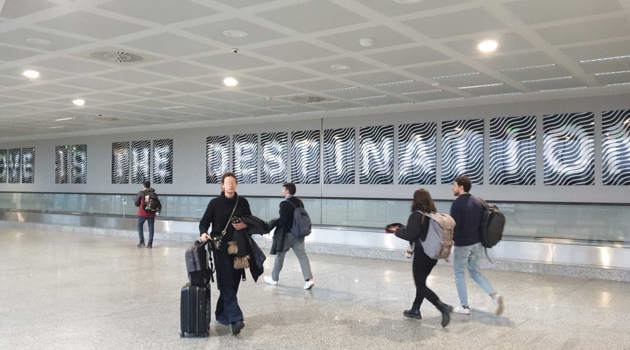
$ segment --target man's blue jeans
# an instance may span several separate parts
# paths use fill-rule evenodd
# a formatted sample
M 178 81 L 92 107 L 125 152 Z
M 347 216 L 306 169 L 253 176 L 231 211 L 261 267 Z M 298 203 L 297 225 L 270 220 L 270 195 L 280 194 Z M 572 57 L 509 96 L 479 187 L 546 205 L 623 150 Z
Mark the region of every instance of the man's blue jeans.
M 143 231 L 144 222 L 147 221 L 149 230 L 149 237 L 148 244 L 152 244 L 154 236 L 154 229 L 155 217 L 146 217 L 139 216 L 138 219 L 138 228 L 139 242 L 144 243 L 144 229 Z
M 488 295 L 493 295 L 495 291 L 489 281 L 482 274 L 479 267 L 479 261 L 483 255 L 483 248 L 480 242 L 469 246 L 454 246 L 454 265 L 455 281 L 461 306 L 469 306 L 465 276 L 465 270 L 467 269 L 471 277 Z

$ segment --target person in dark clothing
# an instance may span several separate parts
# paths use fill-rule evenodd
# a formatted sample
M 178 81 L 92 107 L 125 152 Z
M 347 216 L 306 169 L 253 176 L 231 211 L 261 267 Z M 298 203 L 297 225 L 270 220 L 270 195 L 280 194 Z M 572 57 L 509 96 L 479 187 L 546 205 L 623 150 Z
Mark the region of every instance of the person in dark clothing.
M 294 196 L 296 192 L 296 186 L 292 183 L 287 183 L 282 186 L 282 194 L 285 200 L 280 203 L 279 215 L 279 219 L 275 221 L 276 228 L 273 239 L 271 254 L 277 254 L 274 264 L 272 275 L 264 277 L 265 282 L 271 285 L 277 285 L 286 253 L 291 247 L 297 257 L 300 264 L 305 284 L 303 288 L 307 290 L 311 289 L 314 285 L 314 280 L 312 274 L 308 257 L 305 251 L 305 241 L 304 237 L 297 238 L 290 233 L 293 223 L 295 208 L 303 208 L 304 206 L 301 200 Z
M 149 211 L 145 209 L 145 205 L 148 201 L 150 196 L 155 193 L 155 189 L 152 188 L 150 181 L 144 181 L 143 183 L 144 189 L 138 192 L 135 201 L 135 206 L 138 207 L 137 213 L 138 217 L 138 230 L 139 242 L 137 245 L 138 248 L 144 247 L 145 243 L 143 230 L 145 221 L 147 222 L 149 230 L 149 239 L 146 247 L 150 249 L 152 248 L 154 236 L 154 227 L 156 212 L 154 211 Z
M 483 256 L 483 248 L 481 244 L 481 228 L 484 209 L 482 201 L 469 193 L 472 185 L 470 179 L 466 176 L 460 176 L 455 179 L 452 188 L 453 194 L 458 197 L 451 206 L 451 215 L 456 223 L 454 234 L 454 260 L 453 264 L 455 277 L 455 281 L 460 301 L 460 306 L 455 307 L 454 312 L 465 315 L 471 315 L 468 299 L 465 277 L 465 270 L 468 269 L 470 276 L 491 298 L 495 305 L 495 313 L 499 316 L 504 310 L 504 298 L 496 292 L 490 283 L 480 271 L 479 261 Z
M 433 200 L 429 192 L 423 189 L 419 189 L 414 192 L 413 200 L 411 208 L 412 212 L 409 217 L 406 226 L 397 224 L 389 224 L 386 230 L 395 232 L 400 230 L 409 231 L 414 231 L 419 234 L 419 239 L 411 244 L 413 248 L 413 258 L 412 269 L 414 280 L 416 287 L 416 295 L 414 300 L 410 309 L 403 312 L 404 316 L 410 318 L 421 319 L 420 307 L 424 299 L 428 300 L 441 312 L 442 318 L 441 323 L 442 327 L 446 327 L 450 322 L 450 314 L 452 310 L 451 306 L 442 302 L 439 298 L 426 284 L 427 279 L 432 270 L 437 263 L 437 260 L 431 258 L 425 254 L 421 242 L 426 239 L 429 227 L 430 219 L 425 214 L 429 214 L 437 211 Z
M 239 197 L 236 191 L 237 181 L 235 174 L 229 172 L 223 175 L 221 185 L 222 191 L 220 196 L 215 198 L 210 201 L 204 214 L 199 223 L 199 229 L 201 240 L 205 242 L 211 239 L 219 296 L 215 310 L 216 321 L 225 325 L 231 325 L 232 333 L 237 336 L 244 327 L 244 319 L 242 311 L 238 303 L 237 294 L 240 282 L 245 271 L 234 269 L 234 254 L 228 254 L 228 242 L 233 242 L 237 232 L 246 229 L 247 225 L 238 219 L 241 217 L 251 215 L 249 203 L 244 197 Z M 208 235 L 208 230 L 211 226 L 211 231 Z

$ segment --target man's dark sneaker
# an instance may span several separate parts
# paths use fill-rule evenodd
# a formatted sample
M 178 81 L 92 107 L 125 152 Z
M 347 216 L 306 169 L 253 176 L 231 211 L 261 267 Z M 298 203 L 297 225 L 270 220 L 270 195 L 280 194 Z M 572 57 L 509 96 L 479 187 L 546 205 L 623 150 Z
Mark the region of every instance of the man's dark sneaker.
M 137 245 L 138 248 L 141 248 L 145 246 L 145 243 L 143 242 L 139 242 Z
M 238 335 L 244 327 L 244 322 L 242 321 L 239 321 L 232 323 L 232 334 L 234 335 Z
M 147 245 L 147 247 L 148 249 L 152 249 L 152 242 L 149 242 Z
M 421 314 L 419 310 L 415 310 L 411 309 L 409 310 L 405 310 L 403 311 L 403 315 L 408 318 L 417 319 L 422 319 Z

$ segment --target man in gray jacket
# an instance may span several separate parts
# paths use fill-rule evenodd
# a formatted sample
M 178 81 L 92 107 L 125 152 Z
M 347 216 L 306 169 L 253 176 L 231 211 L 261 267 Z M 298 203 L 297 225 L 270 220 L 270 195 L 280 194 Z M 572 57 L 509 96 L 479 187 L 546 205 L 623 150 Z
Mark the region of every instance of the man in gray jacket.
M 301 200 L 294 196 L 296 192 L 296 186 L 292 183 L 285 183 L 282 187 L 282 194 L 285 200 L 280 203 L 279 218 L 276 224 L 271 251 L 271 254 L 277 254 L 274 264 L 272 275 L 264 277 L 265 282 L 273 286 L 278 285 L 279 275 L 282 268 L 286 253 L 291 247 L 297 257 L 300 264 L 305 282 L 304 289 L 309 290 L 314 286 L 314 282 L 308 257 L 305 251 L 305 246 L 304 237 L 298 238 L 291 234 L 294 216 L 294 210 L 299 207 L 303 208 L 304 206 Z

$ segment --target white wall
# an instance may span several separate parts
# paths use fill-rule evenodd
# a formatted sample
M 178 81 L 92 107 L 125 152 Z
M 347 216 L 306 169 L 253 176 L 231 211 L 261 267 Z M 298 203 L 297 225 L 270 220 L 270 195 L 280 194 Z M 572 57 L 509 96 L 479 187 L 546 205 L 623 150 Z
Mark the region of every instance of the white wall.
M 312 129 L 324 128 L 355 127 L 374 125 L 389 125 L 404 122 L 435 121 L 481 118 L 485 119 L 487 133 L 490 117 L 506 116 L 536 115 L 541 123 L 543 114 L 575 112 L 594 112 L 596 117 L 595 154 L 595 186 L 544 186 L 542 177 L 543 161 L 541 156 L 542 144 L 542 134 L 538 132 L 537 186 L 507 186 L 473 185 L 473 192 L 492 200 L 517 201 L 622 203 L 630 203 L 630 189 L 622 186 L 603 186 L 601 172 L 601 153 L 600 126 L 601 112 L 605 110 L 630 108 L 630 95 L 513 103 L 466 107 L 446 108 L 386 114 L 371 114 L 296 121 L 287 116 L 287 121 L 214 127 L 201 127 L 190 129 L 153 131 L 108 135 L 67 137 L 59 139 L 31 140 L 0 144 L 0 148 L 36 147 L 35 184 L 0 184 L 0 191 L 11 192 L 52 192 L 135 193 L 140 185 L 111 185 L 111 142 L 151 139 L 172 138 L 174 142 L 174 185 L 156 185 L 161 194 L 213 194 L 218 192 L 218 185 L 205 183 L 205 137 L 213 135 L 225 135 L 237 133 L 255 133 L 271 131 L 288 131 Z M 300 185 L 298 193 L 304 196 L 383 198 L 408 198 L 418 186 L 402 185 Z M 88 144 L 88 170 L 87 185 L 54 184 L 54 147 L 62 144 Z M 278 195 L 279 185 L 243 185 L 238 187 L 242 195 Z M 437 199 L 451 199 L 450 185 L 425 186 Z M 483 180 L 489 179 L 486 161 Z

